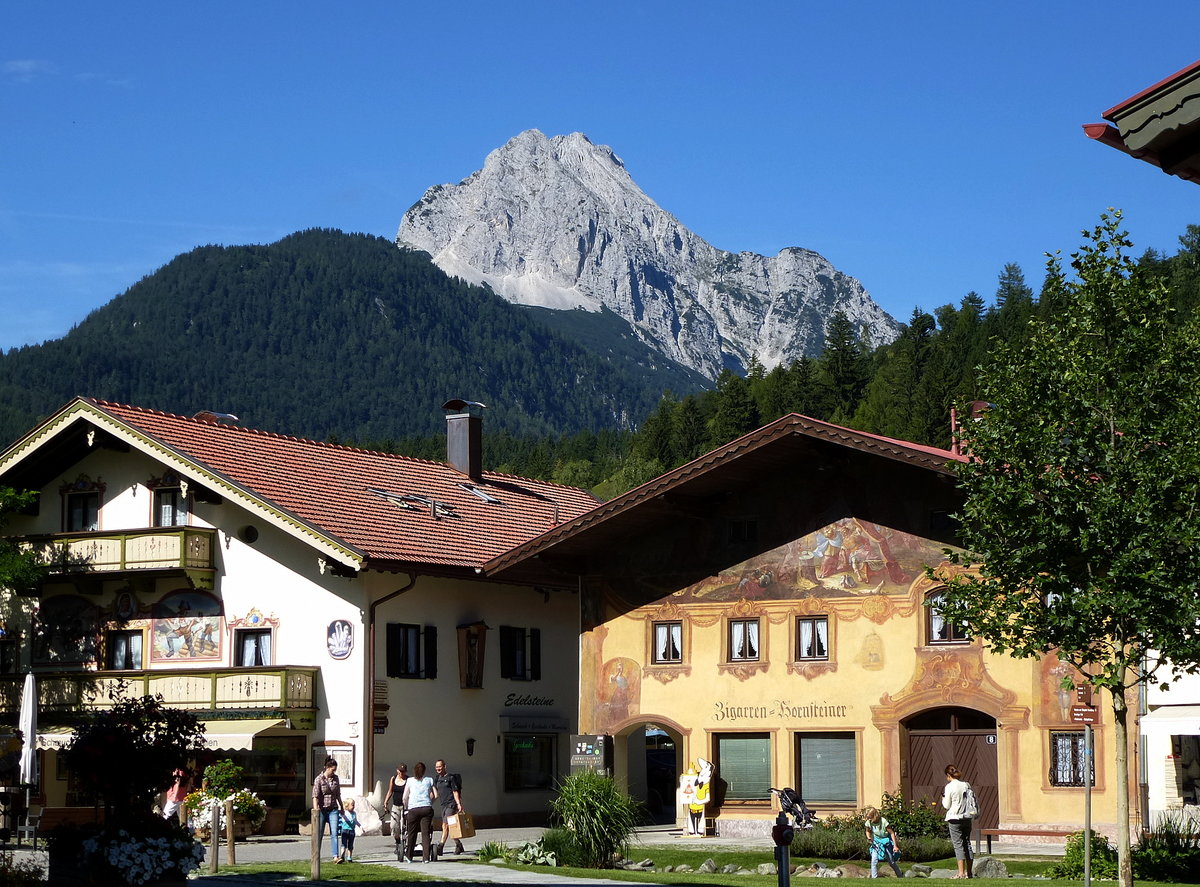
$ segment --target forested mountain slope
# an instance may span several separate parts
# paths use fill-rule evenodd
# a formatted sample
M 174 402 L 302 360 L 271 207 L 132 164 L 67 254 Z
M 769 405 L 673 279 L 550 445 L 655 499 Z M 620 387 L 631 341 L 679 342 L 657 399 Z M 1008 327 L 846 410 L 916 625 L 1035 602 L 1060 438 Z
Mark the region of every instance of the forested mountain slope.
M 652 409 L 664 390 L 695 391 L 705 384 L 696 373 L 663 360 L 634 341 L 622 355 L 598 355 L 486 290 L 447 277 L 423 253 L 401 250 L 384 238 L 315 229 L 299 232 L 267 246 L 202 247 L 180 256 L 92 314 L 62 339 L 0 354 L 0 446 L 5 446 L 72 395 L 83 394 L 187 414 L 206 409 L 235 413 L 248 426 L 300 436 L 378 443 L 444 430 L 440 405 L 454 396 L 488 403 L 488 429 L 526 437 L 631 427 Z

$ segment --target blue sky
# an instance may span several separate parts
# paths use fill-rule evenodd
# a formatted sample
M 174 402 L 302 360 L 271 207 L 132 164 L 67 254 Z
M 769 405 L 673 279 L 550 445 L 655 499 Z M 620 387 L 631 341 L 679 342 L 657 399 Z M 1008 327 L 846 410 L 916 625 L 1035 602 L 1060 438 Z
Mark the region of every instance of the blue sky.
M 1187 223 L 1200 223 L 1200 189 L 1086 139 L 1081 128 L 1111 106 L 1197 59 L 1200 6 L 1197 2 L 852 2 L 527 2 L 174 2 L 101 4 L 90 2 L 7 3 L 0 16 L 0 349 L 56 337 L 176 255 L 203 244 L 266 243 L 300 229 L 323 226 L 393 237 L 403 213 L 430 185 L 458 181 L 481 166 L 486 153 L 528 127 L 553 135 L 577 131 L 613 148 L 651 198 L 716 247 L 772 254 L 789 245 L 814 249 L 857 278 L 894 317 L 956 301 L 973 289 L 990 299 L 1004 263 L 1018 262 L 1035 288 L 1043 277 L 1045 251 L 1069 252 L 1108 206 L 1121 207 L 1136 245 L 1173 253 Z

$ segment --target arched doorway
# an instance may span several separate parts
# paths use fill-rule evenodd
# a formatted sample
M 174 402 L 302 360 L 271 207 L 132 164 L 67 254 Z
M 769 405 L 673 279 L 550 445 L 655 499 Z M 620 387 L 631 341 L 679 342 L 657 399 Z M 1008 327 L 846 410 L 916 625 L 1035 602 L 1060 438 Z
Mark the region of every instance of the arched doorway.
M 617 767 L 624 758 L 627 792 L 645 804 L 652 821 L 657 824 L 670 824 L 677 821 L 676 790 L 682 769 L 680 765 L 680 750 L 683 738 L 675 728 L 662 722 L 644 722 L 633 725 L 629 731 L 621 731 L 618 741 L 624 745 L 623 753 L 618 748 Z
M 902 787 L 906 798 L 929 801 L 939 805 L 945 785 L 945 767 L 951 763 L 958 767 L 974 789 L 980 805 L 980 815 L 976 821 L 976 827 L 995 828 L 999 823 L 998 764 L 997 753 L 997 726 L 995 718 L 976 710 L 958 707 L 944 707 L 925 710 L 902 721 Z

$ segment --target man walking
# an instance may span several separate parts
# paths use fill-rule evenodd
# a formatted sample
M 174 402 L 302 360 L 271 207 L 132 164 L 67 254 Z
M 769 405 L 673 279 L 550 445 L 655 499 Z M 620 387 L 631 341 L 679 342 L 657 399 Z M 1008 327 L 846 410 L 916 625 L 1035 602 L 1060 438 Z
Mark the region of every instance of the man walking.
M 465 812 L 461 802 L 461 778 L 459 774 L 448 773 L 445 760 L 439 759 L 435 761 L 436 776 L 434 782 L 437 797 L 441 805 L 441 819 L 442 827 L 441 840 L 437 847 L 438 855 L 442 854 L 448 839 L 450 827 L 448 817 Z M 465 851 L 460 839 L 455 837 L 455 852 L 458 856 Z

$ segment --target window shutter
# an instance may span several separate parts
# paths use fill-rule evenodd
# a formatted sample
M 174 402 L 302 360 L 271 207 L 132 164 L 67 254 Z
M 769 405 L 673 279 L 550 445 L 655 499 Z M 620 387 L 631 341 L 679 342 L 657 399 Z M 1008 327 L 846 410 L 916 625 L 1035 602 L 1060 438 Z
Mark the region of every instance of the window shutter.
M 500 677 L 505 678 L 512 678 L 517 677 L 514 673 L 513 665 L 516 660 L 516 633 L 511 626 L 500 626 L 499 630 L 500 646 L 500 662 L 501 668 Z
M 541 680 L 540 645 L 540 629 L 532 628 L 529 630 L 530 646 L 530 663 L 529 668 L 530 672 L 529 677 L 532 680 Z
M 402 625 L 389 622 L 386 626 L 386 676 L 391 677 L 399 677 L 403 674 L 402 641 Z
M 429 625 L 424 628 L 424 649 L 425 679 L 436 679 L 437 675 L 437 627 Z

